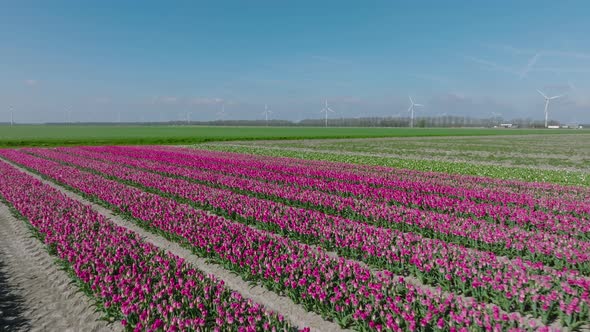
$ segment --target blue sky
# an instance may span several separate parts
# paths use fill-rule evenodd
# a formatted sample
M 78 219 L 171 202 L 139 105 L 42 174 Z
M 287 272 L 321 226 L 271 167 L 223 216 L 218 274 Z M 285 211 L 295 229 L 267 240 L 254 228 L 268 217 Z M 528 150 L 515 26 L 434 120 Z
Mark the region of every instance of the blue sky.
M 568 94 L 550 106 L 552 118 L 564 121 L 590 121 L 590 2 L 583 1 L 190 1 L 0 1 L 0 116 L 7 119 L 11 107 L 18 122 L 64 121 L 69 110 L 73 121 L 115 121 L 119 115 L 123 121 L 184 119 L 189 111 L 192 119 L 213 120 L 223 103 L 229 118 L 260 119 L 266 102 L 273 111 L 273 117 L 294 120 L 318 116 L 326 97 L 339 116 L 389 115 L 406 114 L 409 94 L 425 106 L 421 113 L 428 115 L 443 114 L 489 116 L 490 112 L 502 113 L 505 118 L 522 117 L 542 118 L 543 99 L 535 90 L 540 89 L 549 94 Z

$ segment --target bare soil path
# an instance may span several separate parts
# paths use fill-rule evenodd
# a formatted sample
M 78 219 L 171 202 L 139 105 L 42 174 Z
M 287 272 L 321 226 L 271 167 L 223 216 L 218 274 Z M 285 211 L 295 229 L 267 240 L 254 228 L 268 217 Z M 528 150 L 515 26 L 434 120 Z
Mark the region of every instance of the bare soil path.
M 24 221 L 16 219 L 11 213 L 6 205 L 0 203 L 0 331 L 121 331 L 120 324 L 116 323 L 109 325 L 105 320 L 100 320 L 101 315 L 95 312 L 91 302 L 84 294 L 79 292 L 66 272 L 59 269 L 54 257 L 50 256 L 41 242 L 32 236 Z

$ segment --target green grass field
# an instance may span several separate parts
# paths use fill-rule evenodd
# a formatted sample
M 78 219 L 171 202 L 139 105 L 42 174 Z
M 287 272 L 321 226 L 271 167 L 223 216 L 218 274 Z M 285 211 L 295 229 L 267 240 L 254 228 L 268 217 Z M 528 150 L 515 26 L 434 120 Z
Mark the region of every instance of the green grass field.
M 383 128 L 334 128 L 302 127 L 214 127 L 192 126 L 84 126 L 80 125 L 64 126 L 30 125 L 20 125 L 16 126 L 0 126 L 0 147 L 39 146 L 90 145 L 186 144 L 216 141 L 270 139 L 338 138 L 400 137 L 435 136 L 466 136 L 499 135 L 547 134 L 574 134 L 588 131 L 582 130 L 486 129 L 437 129 Z

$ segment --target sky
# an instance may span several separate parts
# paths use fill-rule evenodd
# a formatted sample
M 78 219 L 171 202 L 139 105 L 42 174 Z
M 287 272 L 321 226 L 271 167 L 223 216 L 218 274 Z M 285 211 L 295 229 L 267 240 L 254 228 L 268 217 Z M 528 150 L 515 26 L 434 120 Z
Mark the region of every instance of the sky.
M 506 119 L 521 117 L 543 119 L 544 101 L 537 88 L 549 96 L 566 94 L 550 104 L 550 118 L 566 122 L 590 122 L 590 1 L 578 1 L 384 1 L 279 1 L 197 1 L 50 1 L 0 0 L 0 122 L 9 121 L 12 110 L 16 122 L 105 121 L 154 121 L 236 119 L 263 119 L 264 104 L 273 112 L 271 118 L 295 120 L 319 117 L 326 98 L 337 117 L 392 116 L 408 115 L 409 95 L 424 106 L 417 115 L 450 115 L 486 117 L 498 112 Z

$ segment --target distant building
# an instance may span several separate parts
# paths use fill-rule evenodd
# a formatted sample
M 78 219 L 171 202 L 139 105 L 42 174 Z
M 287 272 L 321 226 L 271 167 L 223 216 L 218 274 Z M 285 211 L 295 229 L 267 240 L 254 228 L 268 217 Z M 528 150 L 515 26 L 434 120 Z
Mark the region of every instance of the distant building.
M 514 125 L 510 123 L 506 123 L 504 124 L 500 124 L 500 127 L 505 128 L 512 128 L 513 126 Z
M 562 126 L 568 129 L 583 129 L 583 126 L 577 123 L 570 123 L 572 124 L 568 124 L 564 126 Z
M 550 125 L 546 128 L 551 129 L 560 129 L 560 126 L 558 125 Z

